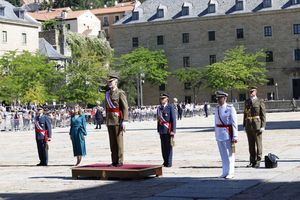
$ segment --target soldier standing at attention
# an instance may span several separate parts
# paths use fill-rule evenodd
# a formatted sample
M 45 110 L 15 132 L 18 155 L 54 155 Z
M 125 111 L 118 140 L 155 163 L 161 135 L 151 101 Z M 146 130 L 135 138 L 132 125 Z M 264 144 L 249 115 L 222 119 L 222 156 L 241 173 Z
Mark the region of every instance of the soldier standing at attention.
M 234 178 L 234 174 L 235 152 L 235 143 L 237 143 L 238 131 L 238 127 L 236 110 L 233 106 L 226 103 L 227 98 L 228 94 L 222 91 L 217 91 L 216 94 L 218 105 L 215 111 L 215 134 L 220 154 L 222 161 L 222 173 L 221 178 L 231 179 Z
M 247 134 L 248 142 L 249 146 L 250 160 L 250 164 L 247 165 L 247 167 L 259 168 L 262 157 L 262 133 L 265 129 L 266 123 L 266 114 L 265 105 L 263 100 L 258 98 L 257 95 L 257 87 L 251 87 L 249 91 L 250 98 L 245 101 L 244 117 L 243 124 L 244 127 Z
M 126 124 L 128 120 L 128 105 L 126 96 L 124 91 L 118 88 L 118 84 L 119 76 L 112 72 L 109 76 L 107 83 L 109 89 L 107 90 L 105 95 L 106 103 L 106 122 L 108 130 L 109 136 L 111 155 L 112 163 L 110 166 L 118 167 L 122 166 L 124 161 L 123 156 L 124 151 L 123 142 L 123 134 L 126 130 Z
M 35 131 L 38 153 L 40 161 L 40 163 L 36 165 L 39 166 L 47 166 L 48 164 L 48 143 L 51 139 L 52 133 L 51 123 L 49 118 L 45 115 L 44 114 L 44 110 L 41 106 L 40 108 L 39 106 L 38 111 L 35 121 Z
M 169 96 L 166 94 L 162 94 L 160 97 L 160 105 L 157 110 L 157 115 L 158 121 L 157 126 L 157 130 L 160 135 L 161 143 L 161 147 L 163 159 L 164 160 L 163 165 L 165 167 L 172 167 L 173 145 L 174 147 L 174 137 L 176 130 L 176 118 L 174 106 L 169 104 Z

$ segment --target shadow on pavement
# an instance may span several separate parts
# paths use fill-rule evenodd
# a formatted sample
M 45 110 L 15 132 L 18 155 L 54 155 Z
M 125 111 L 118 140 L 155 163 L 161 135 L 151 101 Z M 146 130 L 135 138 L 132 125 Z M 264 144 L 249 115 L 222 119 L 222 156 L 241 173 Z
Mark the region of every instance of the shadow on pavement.
M 4 193 L 0 194 L 0 198 L 11 200 L 16 199 L 31 200 L 40 199 L 44 200 L 61 199 L 99 199 L 103 200 L 110 199 L 145 199 L 149 200 L 186 199 L 231 199 L 235 200 L 242 199 L 286 199 L 293 200 L 299 199 L 300 191 L 300 182 L 265 182 L 262 180 L 257 179 L 249 180 L 239 180 L 231 179 L 227 180 L 219 178 L 207 177 L 200 178 L 182 177 L 175 178 L 167 177 L 160 178 L 156 178 L 136 181 L 113 181 L 111 183 L 94 187 L 65 191 L 44 193 Z M 81 180 L 74 180 L 74 184 L 80 184 Z

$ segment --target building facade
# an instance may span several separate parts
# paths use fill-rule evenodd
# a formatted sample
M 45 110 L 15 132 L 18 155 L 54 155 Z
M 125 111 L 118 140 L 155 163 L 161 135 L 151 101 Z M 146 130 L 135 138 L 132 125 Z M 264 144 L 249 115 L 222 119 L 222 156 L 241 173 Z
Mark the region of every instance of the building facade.
M 127 53 L 138 47 L 144 47 L 154 50 L 161 49 L 165 51 L 171 71 L 184 67 L 203 67 L 223 59 L 225 51 L 240 45 L 244 45 L 249 53 L 263 49 L 266 53 L 266 60 L 269 82 L 264 86 L 259 87 L 259 97 L 266 99 L 283 99 L 300 98 L 300 0 L 228 0 L 224 1 L 218 0 L 147 0 L 140 6 L 134 9 L 132 13 L 121 20 L 113 26 L 114 41 L 113 45 L 117 56 Z M 193 92 L 188 83 L 180 83 L 175 77 L 170 76 L 166 85 L 154 87 L 145 83 L 143 96 L 145 104 L 153 104 L 157 102 L 157 98 L 161 92 L 168 92 L 181 101 L 192 101 L 201 102 L 214 100 L 213 92 L 203 88 L 197 89 L 194 100 Z M 232 99 L 243 100 L 247 97 L 246 91 L 233 91 Z
M 57 20 L 60 24 L 64 24 L 67 30 L 88 36 L 98 36 L 101 30 L 101 22 L 91 11 L 87 10 L 73 11 L 69 8 L 60 8 L 56 9 L 46 10 L 35 12 L 29 13 L 33 18 L 41 22 L 44 22 L 50 20 Z
M 4 54 L 9 51 L 14 51 L 21 52 L 25 50 L 31 52 L 36 52 L 39 48 L 38 31 L 41 24 L 29 16 L 23 9 L 15 7 L 6 1 L 0 0 L 0 57 Z
M 102 8 L 91 10 L 92 13 L 96 15 L 101 22 L 101 28 L 105 33 L 107 39 L 112 43 L 113 39 L 112 29 L 112 25 L 117 22 L 127 14 L 130 14 L 131 12 L 134 8 L 135 3 L 133 2 L 125 2 L 123 3 L 115 3 L 117 4 L 113 7 Z

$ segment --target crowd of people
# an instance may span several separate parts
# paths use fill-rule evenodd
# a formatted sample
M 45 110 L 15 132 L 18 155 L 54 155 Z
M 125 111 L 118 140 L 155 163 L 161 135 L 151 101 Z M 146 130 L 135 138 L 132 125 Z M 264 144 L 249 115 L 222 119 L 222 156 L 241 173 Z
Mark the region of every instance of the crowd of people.
M 6 106 L 0 105 L 0 131 L 9 131 L 13 132 L 24 131 L 29 131 L 34 130 L 34 122 L 36 115 L 36 108 L 33 106 Z M 180 120 L 184 117 L 203 116 L 208 116 L 209 113 L 211 113 L 209 104 L 205 103 L 201 105 L 192 103 L 177 103 L 176 100 L 173 104 L 176 111 L 177 119 Z M 71 117 L 72 109 L 66 106 L 59 108 L 50 108 L 45 111 L 45 113 L 50 118 L 51 122 L 53 128 L 62 128 L 69 127 Z M 156 105 L 154 106 L 130 107 L 129 110 L 129 122 L 137 122 L 146 121 L 157 120 L 157 110 L 158 106 Z M 84 112 L 86 120 L 89 124 L 94 124 L 96 129 L 101 129 L 101 124 L 105 123 L 105 119 L 106 115 L 105 110 L 98 102 L 97 106 L 91 109 L 85 109 Z

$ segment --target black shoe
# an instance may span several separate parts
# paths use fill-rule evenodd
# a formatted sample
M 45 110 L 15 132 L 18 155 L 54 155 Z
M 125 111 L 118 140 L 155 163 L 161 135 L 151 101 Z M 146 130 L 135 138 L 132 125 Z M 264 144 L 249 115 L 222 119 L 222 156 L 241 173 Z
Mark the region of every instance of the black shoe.
M 39 163 L 35 166 L 42 166 L 42 163 Z
M 114 167 L 122 167 L 123 165 L 123 163 L 119 163 Z
M 116 167 L 117 163 L 110 163 L 112 164 L 108 165 L 108 167 Z
M 245 167 L 249 168 L 254 166 L 256 164 L 252 163 L 250 163 Z

